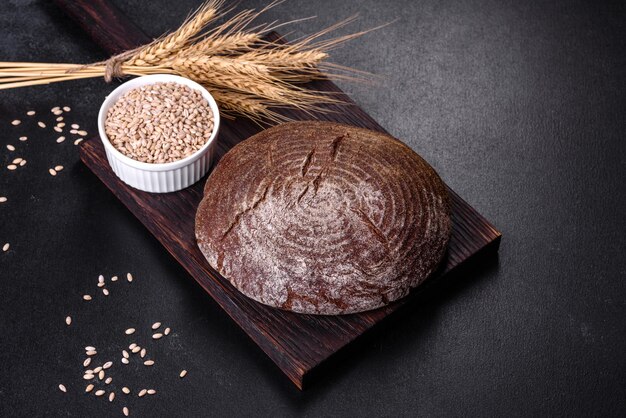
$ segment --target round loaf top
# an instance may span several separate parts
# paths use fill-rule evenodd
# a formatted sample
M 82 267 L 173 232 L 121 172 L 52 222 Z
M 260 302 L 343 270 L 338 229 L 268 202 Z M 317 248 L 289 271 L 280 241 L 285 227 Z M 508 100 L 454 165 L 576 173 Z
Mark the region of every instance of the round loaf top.
M 330 122 L 291 122 L 267 129 L 238 144 L 223 157 L 206 182 L 203 199 L 196 214 L 196 236 L 199 247 L 212 267 L 244 294 L 264 304 L 301 313 L 330 315 L 352 313 L 378 308 L 404 296 L 434 271 L 444 255 L 451 230 L 448 195 L 444 184 L 431 166 L 407 146 L 391 136 L 365 129 Z

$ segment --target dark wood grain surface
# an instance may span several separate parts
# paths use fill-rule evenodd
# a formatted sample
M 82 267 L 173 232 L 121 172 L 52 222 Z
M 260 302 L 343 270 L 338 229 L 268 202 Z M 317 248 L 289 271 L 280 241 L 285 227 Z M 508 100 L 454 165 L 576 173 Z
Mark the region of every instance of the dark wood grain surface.
M 303 388 L 309 376 L 335 353 L 416 297 L 419 288 L 406 298 L 379 310 L 343 316 L 317 316 L 296 314 L 267 307 L 242 295 L 210 267 L 196 245 L 194 229 L 195 210 L 202 197 L 203 181 L 185 190 L 168 194 L 152 194 L 132 189 L 121 182 L 110 169 L 100 140 L 94 137 L 81 146 L 81 159 L 130 210 L 233 319 L 299 388 Z M 501 235 L 495 228 L 454 192 L 450 190 L 452 205 L 453 231 L 447 256 L 441 269 L 429 281 L 438 279 L 475 255 L 497 250 Z M 105 1 L 92 2 L 55 0 L 73 18 L 81 22 L 93 20 L 99 29 L 88 32 L 107 52 L 114 53 L 150 40 Z M 339 106 L 328 106 L 329 113 L 312 115 L 290 110 L 282 111 L 294 120 L 318 119 L 340 122 L 384 132 L 383 128 L 346 96 L 329 80 L 321 80 L 312 84 L 312 88 L 334 92 L 348 104 Z M 218 156 L 222 155 L 235 144 L 260 130 L 259 126 L 245 119 L 224 120 L 218 139 L 219 147 Z M 109 16 L 114 20 L 109 27 Z

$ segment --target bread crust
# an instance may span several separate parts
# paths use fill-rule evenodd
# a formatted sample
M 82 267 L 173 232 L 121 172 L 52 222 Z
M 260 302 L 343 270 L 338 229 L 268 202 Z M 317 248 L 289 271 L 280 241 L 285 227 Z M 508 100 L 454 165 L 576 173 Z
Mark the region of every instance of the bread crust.
M 432 167 L 401 141 L 382 133 L 346 125 L 327 122 L 290 122 L 262 131 L 237 145 L 223 157 L 206 182 L 203 198 L 196 213 L 196 236 L 198 245 L 212 267 L 244 294 L 264 304 L 301 313 L 331 315 L 352 313 L 378 308 L 405 296 L 435 270 L 445 253 L 451 230 L 449 200 L 446 187 Z

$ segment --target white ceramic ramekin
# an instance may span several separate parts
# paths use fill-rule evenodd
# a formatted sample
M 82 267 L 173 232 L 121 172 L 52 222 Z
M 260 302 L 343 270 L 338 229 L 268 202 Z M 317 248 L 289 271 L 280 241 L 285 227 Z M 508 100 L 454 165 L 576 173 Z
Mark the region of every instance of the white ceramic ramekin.
M 211 165 L 216 147 L 216 139 L 220 124 L 219 110 L 214 99 L 208 91 L 197 83 L 180 76 L 165 74 L 138 77 L 124 83 L 107 96 L 100 109 L 98 116 L 98 128 L 100 137 L 103 143 L 110 166 L 118 177 L 127 184 L 140 190 L 157 193 L 173 192 L 187 187 L 195 183 L 207 173 Z M 186 158 L 174 162 L 159 164 L 152 164 L 134 160 L 124 155 L 113 146 L 106 135 L 104 124 L 108 110 L 126 91 L 145 85 L 153 84 L 160 82 L 175 82 L 199 91 L 209 104 L 214 116 L 214 127 L 211 136 L 201 149 Z

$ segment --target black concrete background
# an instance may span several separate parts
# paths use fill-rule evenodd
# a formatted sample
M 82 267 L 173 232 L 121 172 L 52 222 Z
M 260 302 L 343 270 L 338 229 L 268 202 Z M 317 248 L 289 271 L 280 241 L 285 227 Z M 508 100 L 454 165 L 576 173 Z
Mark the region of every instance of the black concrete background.
M 11 242 L 11 250 L 0 254 L 0 416 L 117 416 L 127 404 L 133 416 L 621 416 L 626 413 L 625 199 L 626 17 L 624 2 L 455 0 L 437 1 L 321 1 L 291 0 L 267 13 L 267 20 L 319 16 L 295 26 L 293 36 L 308 33 L 355 13 L 362 15 L 353 31 L 397 19 L 396 23 L 334 52 L 333 61 L 385 76 L 379 87 L 339 83 L 375 119 L 431 162 L 447 183 L 504 232 L 499 258 L 481 261 L 456 275 L 448 284 L 429 291 L 408 313 L 387 323 L 364 340 L 326 378 L 300 394 L 116 199 L 80 162 L 72 142 L 56 145 L 54 132 L 38 128 L 23 114 L 32 107 L 49 123 L 51 106 L 70 105 L 74 110 L 66 118 L 95 133 L 98 105 L 114 86 L 93 80 L 0 92 L 0 194 L 10 199 L 0 206 L 0 243 Z M 0 2 L 0 60 L 90 62 L 105 56 L 52 5 L 43 1 L 7 0 Z M 176 27 L 199 1 L 115 0 L 116 4 L 152 36 Z M 117 397 L 113 403 L 83 394 L 82 346 L 96 344 L 101 357 L 118 359 L 111 373 Z M 119 348 L 132 339 L 122 335 L 128 325 L 144 329 L 157 319 L 174 328 L 171 337 L 154 345 L 144 331 L 133 339 L 148 346 L 158 365 L 152 368 L 119 365 Z M 113 283 L 108 299 L 97 293 L 96 278 L 133 271 L 136 281 Z M 121 386 L 158 388 L 158 394 L 150 398 L 124 397 Z M 12 173 L 4 168 L 17 155 L 28 159 L 27 165 Z M 47 169 L 59 163 L 67 167 L 56 178 L 47 175 Z M 260 7 L 264 1 L 242 1 L 240 7 Z M 97 296 L 90 304 L 80 299 L 87 291 Z M 8 123 L 18 116 L 25 122 L 16 129 Z M 183 381 L 176 376 L 183 367 L 190 371 Z M 68 329 L 63 320 L 69 313 L 75 321 Z M 10 142 L 19 150 L 10 154 L 4 146 Z M 56 388 L 60 382 L 69 387 L 66 395 Z M 25 133 L 30 139 L 23 143 L 16 139 Z

